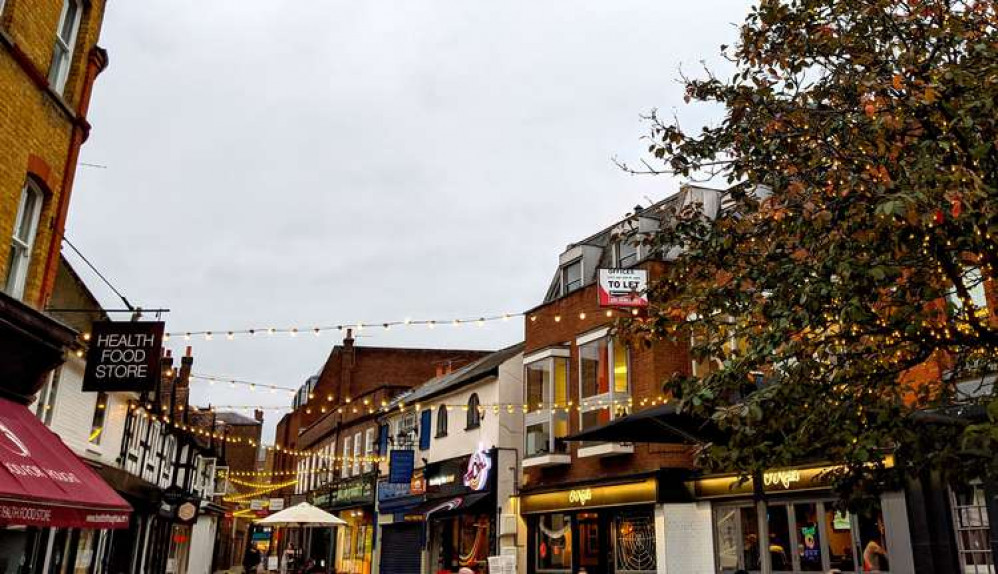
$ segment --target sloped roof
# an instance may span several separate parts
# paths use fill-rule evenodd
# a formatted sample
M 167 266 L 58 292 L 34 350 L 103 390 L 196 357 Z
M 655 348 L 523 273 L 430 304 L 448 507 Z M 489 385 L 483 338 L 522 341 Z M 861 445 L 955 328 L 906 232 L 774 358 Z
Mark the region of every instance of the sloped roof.
M 523 341 L 490 354 L 466 366 L 446 374 L 431 379 L 408 393 L 399 396 L 389 404 L 389 410 L 403 401 L 408 403 L 427 399 L 457 389 L 498 372 L 500 365 L 525 350 Z
M 216 422 L 222 422 L 230 425 L 245 426 L 260 425 L 261 423 L 255 419 L 235 412 L 230 412 L 220 412 L 216 413 Z

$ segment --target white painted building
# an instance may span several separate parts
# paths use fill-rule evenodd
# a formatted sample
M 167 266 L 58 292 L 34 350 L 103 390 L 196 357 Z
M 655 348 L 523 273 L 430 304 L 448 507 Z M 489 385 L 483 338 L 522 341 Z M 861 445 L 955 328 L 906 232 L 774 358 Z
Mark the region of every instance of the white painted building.
M 523 538 L 515 506 L 523 439 L 522 409 L 509 407 L 522 403 L 522 343 L 489 355 L 458 370 L 437 377 L 397 399 L 381 422 L 379 452 L 388 457 L 380 469 L 377 564 L 384 572 L 456 572 L 463 566 L 484 572 L 488 557 L 506 553 L 523 556 Z M 409 483 L 392 483 L 392 466 L 411 456 L 414 463 Z

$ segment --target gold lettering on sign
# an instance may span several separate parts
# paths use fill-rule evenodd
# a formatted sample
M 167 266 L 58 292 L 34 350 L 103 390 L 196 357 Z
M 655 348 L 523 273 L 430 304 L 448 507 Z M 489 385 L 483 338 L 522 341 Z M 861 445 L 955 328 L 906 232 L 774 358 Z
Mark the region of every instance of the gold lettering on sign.
M 788 470 L 784 471 L 775 471 L 764 473 L 763 477 L 764 485 L 767 486 L 781 486 L 786 489 L 792 485 L 801 481 L 801 474 L 799 470 Z
M 581 489 L 571 490 L 569 494 L 569 504 L 577 504 L 583 506 L 593 498 L 592 489 L 587 488 L 585 489 Z

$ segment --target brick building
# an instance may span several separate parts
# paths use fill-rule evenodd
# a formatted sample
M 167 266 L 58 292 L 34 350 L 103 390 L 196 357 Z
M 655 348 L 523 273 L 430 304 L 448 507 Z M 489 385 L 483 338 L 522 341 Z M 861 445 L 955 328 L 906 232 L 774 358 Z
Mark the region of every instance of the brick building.
M 377 456 L 379 409 L 400 394 L 435 376 L 468 364 L 486 355 L 488 351 L 373 347 L 357 346 L 349 329 L 342 343 L 333 348 L 319 373 L 307 379 L 294 398 L 292 412 L 285 415 L 277 425 L 276 443 L 287 449 L 321 453 L 310 457 L 296 456 L 292 453 L 280 452 L 275 455 L 274 470 L 297 473 L 298 482 L 283 492 L 292 501 L 308 498 L 318 505 L 347 516 L 353 525 L 351 531 L 363 533 L 361 541 L 353 543 L 373 550 L 373 509 L 378 465 L 371 461 Z M 331 553 L 330 541 L 322 536 L 312 540 L 311 554 L 320 557 Z M 369 574 L 370 560 L 361 560 L 350 566 L 350 572 Z
M 669 262 L 642 242 L 644 235 L 658 229 L 674 209 L 691 200 L 718 206 L 719 191 L 688 186 L 682 193 L 644 209 L 638 208 L 627 218 L 565 248 L 542 303 L 526 313 L 524 360 L 524 437 L 520 510 L 527 527 L 525 572 L 579 572 L 658 571 L 665 529 L 661 498 L 692 465 L 691 448 L 678 438 L 674 444 L 648 444 L 564 441 L 565 437 L 603 425 L 661 401 L 663 381 L 675 373 L 689 373 L 692 367 L 687 345 L 661 341 L 650 347 L 630 347 L 615 335 L 614 324 L 628 309 L 599 306 L 597 278 L 600 268 L 643 269 L 651 280 L 662 275 Z
M 0 3 L 0 187 L 0 236 L 10 238 L 8 246 L 0 250 L 0 305 L 0 354 L 21 359 L 0 364 L 0 392 L 18 402 L 27 403 L 44 381 L 44 375 L 61 362 L 64 349 L 73 342 L 75 333 L 39 312 L 49 301 L 57 275 L 61 242 L 80 148 L 90 131 L 87 115 L 94 78 L 107 66 L 107 55 L 97 44 L 105 6 L 104 0 L 5 0 Z

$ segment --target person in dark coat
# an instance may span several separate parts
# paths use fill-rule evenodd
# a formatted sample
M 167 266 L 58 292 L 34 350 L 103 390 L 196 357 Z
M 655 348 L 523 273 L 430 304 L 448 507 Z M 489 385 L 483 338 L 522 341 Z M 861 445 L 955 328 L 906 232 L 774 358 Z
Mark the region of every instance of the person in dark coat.
M 261 561 L 261 555 L 259 551 L 255 546 L 251 545 L 248 549 L 244 558 L 243 565 L 245 574 L 255 573 Z

